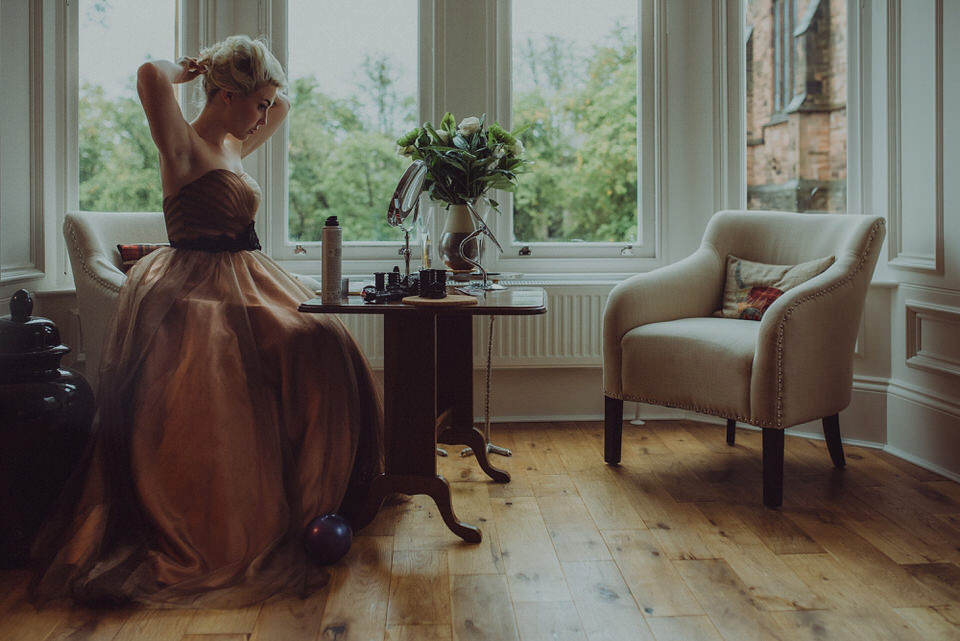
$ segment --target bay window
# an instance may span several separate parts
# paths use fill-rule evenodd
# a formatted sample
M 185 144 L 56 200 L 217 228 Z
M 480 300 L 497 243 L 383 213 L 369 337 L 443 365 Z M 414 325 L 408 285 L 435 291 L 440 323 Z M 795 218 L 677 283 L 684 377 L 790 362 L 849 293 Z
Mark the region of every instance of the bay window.
M 588 5 L 573 0 L 483 0 L 467 4 L 450 0 L 371 0 L 367 2 L 295 0 L 133 0 L 123 3 L 82 0 L 61 10 L 77 26 L 76 45 L 66 53 L 77 72 L 76 120 L 75 161 L 68 171 L 68 208 L 124 211 L 161 209 L 161 193 L 157 157 L 135 90 L 135 68 L 146 59 L 195 55 L 199 48 L 234 32 L 266 37 L 287 71 L 292 110 L 286 127 L 244 163 L 265 192 L 257 223 L 267 251 L 296 272 L 319 272 L 320 230 L 326 217 L 336 215 L 344 229 L 345 272 L 359 274 L 389 269 L 398 262 L 403 232 L 386 224 L 386 206 L 407 161 L 396 153 L 396 138 L 427 120 L 437 122 L 448 109 L 459 118 L 476 114 L 510 129 L 529 124 L 522 136 L 531 165 L 515 194 L 490 194 L 501 203 L 501 213 L 488 213 L 488 221 L 504 248 L 502 256 L 488 244 L 483 260 L 488 269 L 528 273 L 628 272 L 658 260 L 658 189 L 653 159 L 658 146 L 658 71 L 654 61 L 662 27 L 651 26 L 664 0 L 606 0 Z M 442 205 L 422 199 L 421 212 L 428 232 L 437 238 L 445 216 Z M 199 94 L 191 85 L 180 96 L 188 120 L 197 114 Z M 413 230 L 414 264 L 420 264 L 417 230 Z

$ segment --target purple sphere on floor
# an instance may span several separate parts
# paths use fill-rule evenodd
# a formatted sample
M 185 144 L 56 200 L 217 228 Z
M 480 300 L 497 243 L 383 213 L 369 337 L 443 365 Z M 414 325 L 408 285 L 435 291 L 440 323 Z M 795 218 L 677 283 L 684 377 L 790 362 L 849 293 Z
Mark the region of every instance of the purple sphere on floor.
M 304 533 L 304 544 L 308 557 L 319 565 L 330 565 L 342 558 L 349 551 L 353 536 L 351 527 L 347 520 L 336 514 L 326 514 L 317 517 L 310 521 Z

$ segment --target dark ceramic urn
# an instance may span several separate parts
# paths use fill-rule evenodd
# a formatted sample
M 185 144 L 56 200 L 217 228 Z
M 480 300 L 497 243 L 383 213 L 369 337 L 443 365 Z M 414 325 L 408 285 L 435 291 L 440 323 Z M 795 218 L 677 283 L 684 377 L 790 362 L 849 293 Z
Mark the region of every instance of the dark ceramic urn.
M 74 469 L 88 441 L 95 408 L 94 394 L 89 384 L 78 372 L 60 366 L 60 359 L 71 349 L 60 343 L 59 331 L 50 320 L 32 316 L 33 301 L 29 292 L 21 289 L 14 294 L 10 302 L 10 315 L 0 317 L 0 568 L 23 567 L 28 563 L 30 543 Z

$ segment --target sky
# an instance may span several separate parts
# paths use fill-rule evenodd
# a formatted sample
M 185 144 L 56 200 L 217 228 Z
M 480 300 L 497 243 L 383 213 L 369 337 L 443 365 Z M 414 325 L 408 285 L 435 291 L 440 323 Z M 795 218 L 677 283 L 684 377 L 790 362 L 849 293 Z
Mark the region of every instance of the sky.
M 358 64 L 368 55 L 373 58 L 386 56 L 400 77 L 399 84 L 407 88 L 407 92 L 416 96 L 417 58 L 417 0 L 396 0 L 380 3 L 363 0 L 328 2 L 319 2 L 308 0 L 291 0 L 288 6 L 288 18 L 290 31 L 288 71 L 291 78 L 313 75 L 319 79 L 324 92 L 339 98 L 345 98 L 352 94 L 358 83 Z M 336 4 L 340 20 L 331 20 L 324 8 Z
M 102 86 L 111 94 L 122 92 L 135 95 L 134 79 L 137 67 L 147 59 L 174 59 L 176 0 L 80 0 L 79 8 L 80 32 L 79 55 L 81 82 L 87 81 Z M 98 11 L 96 7 L 109 6 L 107 11 Z

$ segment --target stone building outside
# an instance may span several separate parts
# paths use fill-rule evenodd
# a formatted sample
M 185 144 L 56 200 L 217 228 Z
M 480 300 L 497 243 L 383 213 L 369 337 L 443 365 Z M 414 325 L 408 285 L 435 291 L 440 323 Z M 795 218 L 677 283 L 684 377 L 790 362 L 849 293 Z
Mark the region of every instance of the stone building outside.
M 847 54 L 846 44 L 847 26 L 846 0 L 748 0 L 746 10 L 746 65 L 747 197 L 748 209 L 773 209 L 793 211 L 842 211 L 846 208 Z

